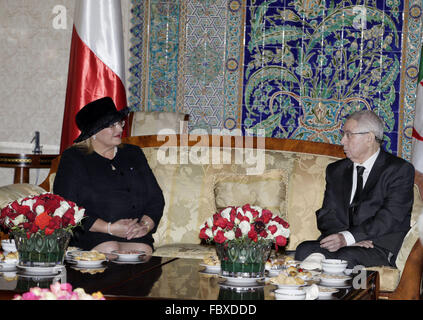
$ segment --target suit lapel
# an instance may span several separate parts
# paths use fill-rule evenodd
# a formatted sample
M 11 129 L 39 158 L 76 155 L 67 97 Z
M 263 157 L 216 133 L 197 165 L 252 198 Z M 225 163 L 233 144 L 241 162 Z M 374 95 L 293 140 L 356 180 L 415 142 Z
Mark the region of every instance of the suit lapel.
M 348 161 L 348 163 L 345 170 L 344 169 L 343 186 L 344 205 L 344 209 L 348 212 L 348 208 L 350 204 L 352 187 L 353 170 L 354 166 L 352 161 Z
M 371 190 L 377 182 L 383 170 L 386 158 L 386 156 L 385 152 L 381 149 L 379 154 L 374 164 L 368 177 L 362 193 L 364 195 L 368 193 L 368 190 Z

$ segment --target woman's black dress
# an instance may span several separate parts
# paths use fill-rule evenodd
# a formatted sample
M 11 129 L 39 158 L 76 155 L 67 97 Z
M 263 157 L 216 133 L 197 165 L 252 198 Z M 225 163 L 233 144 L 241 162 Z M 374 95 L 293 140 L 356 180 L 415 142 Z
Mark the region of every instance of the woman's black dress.
M 113 160 L 106 159 L 95 152 L 87 154 L 75 147 L 69 148 L 63 152 L 54 182 L 53 192 L 69 200 L 73 201 L 79 206 L 85 208 L 85 217 L 82 222 L 82 227 L 76 228 L 70 244 L 89 251 L 100 243 L 107 241 L 130 242 L 146 243 L 152 247 L 154 241 L 152 235 L 156 230 L 163 213 L 164 201 L 162 192 L 150 168 L 143 152 L 138 146 L 124 144 L 117 148 L 117 152 Z M 104 233 L 89 231 L 94 222 L 99 218 L 107 222 L 113 222 L 125 218 L 140 218 L 144 215 L 148 216 L 155 222 L 155 227 L 146 236 L 129 240 Z

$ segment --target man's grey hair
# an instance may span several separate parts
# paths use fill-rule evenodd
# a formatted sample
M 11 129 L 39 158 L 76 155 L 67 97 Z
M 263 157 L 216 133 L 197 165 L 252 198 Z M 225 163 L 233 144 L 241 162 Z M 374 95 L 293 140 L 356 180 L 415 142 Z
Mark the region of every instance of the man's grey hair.
M 360 110 L 362 111 L 357 111 L 351 114 L 346 120 L 353 120 L 357 121 L 359 129 L 362 131 L 368 131 L 372 132 L 375 136 L 377 143 L 383 143 L 384 126 L 384 122 L 380 118 L 374 111 L 370 110 Z

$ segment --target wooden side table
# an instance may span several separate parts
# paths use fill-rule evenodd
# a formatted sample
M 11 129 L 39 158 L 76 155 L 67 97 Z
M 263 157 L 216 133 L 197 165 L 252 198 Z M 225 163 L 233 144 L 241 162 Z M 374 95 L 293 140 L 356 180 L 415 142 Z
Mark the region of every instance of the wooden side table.
M 15 154 L 11 153 L 0 153 L 0 167 L 14 168 L 14 183 L 29 183 L 29 172 L 31 168 L 45 168 L 49 169 L 51 165 L 53 159 L 59 156 L 58 154 L 29 154 L 19 153 Z

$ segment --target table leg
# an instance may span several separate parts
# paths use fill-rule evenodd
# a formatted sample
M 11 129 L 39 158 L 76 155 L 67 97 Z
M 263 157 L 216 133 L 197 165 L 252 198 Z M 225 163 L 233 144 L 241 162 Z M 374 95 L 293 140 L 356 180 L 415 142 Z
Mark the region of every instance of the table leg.
M 14 171 L 14 183 L 29 183 L 29 168 L 21 167 L 16 167 Z

